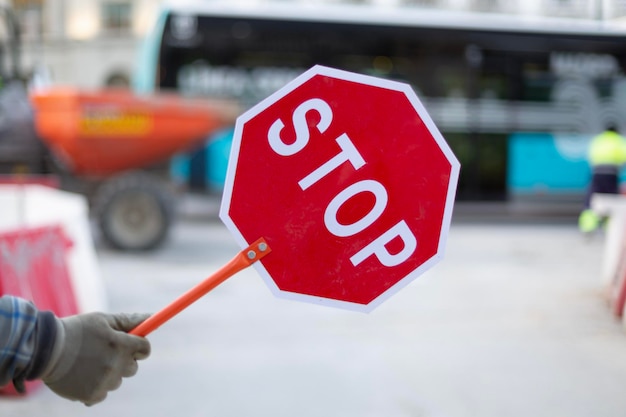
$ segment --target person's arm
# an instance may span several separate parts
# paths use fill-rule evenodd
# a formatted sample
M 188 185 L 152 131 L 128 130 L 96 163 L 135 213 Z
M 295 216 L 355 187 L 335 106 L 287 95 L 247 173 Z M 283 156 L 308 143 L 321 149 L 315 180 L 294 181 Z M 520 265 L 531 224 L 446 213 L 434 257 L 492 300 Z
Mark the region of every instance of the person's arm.
M 41 377 L 51 358 L 57 335 L 57 319 L 51 312 L 38 310 L 31 302 L 15 297 L 3 295 L 0 299 L 0 386 L 4 386 L 12 381 L 17 391 L 24 393 L 24 381 Z
M 139 315 L 94 313 L 82 314 L 60 319 L 49 312 L 41 312 L 31 303 L 18 298 L 5 296 L 0 298 L 0 368 L 0 384 L 4 385 L 12 380 L 17 390 L 22 392 L 24 380 L 41 379 L 53 391 L 62 397 L 92 405 L 105 399 L 108 392 L 117 389 L 121 384 L 123 377 L 133 376 L 138 370 L 137 360 L 148 358 L 151 344 L 145 338 L 127 334 L 150 315 Z

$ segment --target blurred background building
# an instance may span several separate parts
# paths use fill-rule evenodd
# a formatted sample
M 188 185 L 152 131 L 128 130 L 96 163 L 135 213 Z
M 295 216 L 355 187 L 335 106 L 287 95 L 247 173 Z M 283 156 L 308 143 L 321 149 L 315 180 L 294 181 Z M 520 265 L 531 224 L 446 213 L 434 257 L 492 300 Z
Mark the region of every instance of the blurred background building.
M 23 33 L 22 51 L 24 68 L 46 68 L 54 82 L 89 88 L 94 88 L 106 85 L 127 86 L 131 79 L 138 45 L 141 39 L 149 31 L 163 0 L 4 0 L 5 4 L 11 6 L 17 13 Z M 292 0 L 295 4 L 299 2 L 353 3 L 381 5 L 391 7 L 432 8 L 459 11 L 476 11 L 488 13 L 517 14 L 521 16 L 553 16 L 578 19 L 607 20 L 619 19 L 626 15 L 626 0 L 527 0 L 521 1 L 499 0 Z M 244 4 L 248 2 L 258 3 L 265 0 L 236 0 Z
M 22 61 L 25 69 L 31 69 L 37 67 L 47 69 L 53 81 L 62 84 L 70 84 L 87 88 L 100 87 L 106 85 L 125 86 L 129 85 L 139 40 L 148 32 L 161 1 L 157 0 L 138 0 L 134 1 L 112 0 L 17 0 L 9 3 L 17 14 L 22 32 Z

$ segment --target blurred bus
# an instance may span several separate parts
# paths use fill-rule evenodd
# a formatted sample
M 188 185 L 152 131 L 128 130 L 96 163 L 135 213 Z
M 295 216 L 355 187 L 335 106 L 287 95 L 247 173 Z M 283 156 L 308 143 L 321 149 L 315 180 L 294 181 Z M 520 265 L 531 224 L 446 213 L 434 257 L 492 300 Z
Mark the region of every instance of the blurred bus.
M 614 122 L 626 133 L 626 28 L 609 22 L 525 17 L 355 5 L 303 5 L 289 2 L 243 5 L 198 1 L 175 2 L 164 8 L 143 53 L 136 84 L 138 90 L 174 89 L 190 95 L 236 98 L 246 110 L 316 63 L 410 83 L 462 163 L 457 200 L 474 201 L 580 201 L 590 175 L 585 153 L 590 137 Z M 229 132 L 223 132 L 218 140 L 207 139 L 207 147 L 177 159 L 177 171 L 194 187 L 218 186 L 225 167 Z

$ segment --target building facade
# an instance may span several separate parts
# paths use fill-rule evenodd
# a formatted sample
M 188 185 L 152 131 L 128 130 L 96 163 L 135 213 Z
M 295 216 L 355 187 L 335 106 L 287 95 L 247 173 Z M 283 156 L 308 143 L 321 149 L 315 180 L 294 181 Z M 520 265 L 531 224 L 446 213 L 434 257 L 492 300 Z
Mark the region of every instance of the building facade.
M 130 84 L 139 44 L 152 25 L 161 0 L 14 0 L 11 5 L 19 20 L 22 34 L 21 50 L 22 63 L 27 72 L 38 71 L 45 74 L 56 84 L 72 85 L 84 88 L 97 88 L 105 86 L 126 86 Z

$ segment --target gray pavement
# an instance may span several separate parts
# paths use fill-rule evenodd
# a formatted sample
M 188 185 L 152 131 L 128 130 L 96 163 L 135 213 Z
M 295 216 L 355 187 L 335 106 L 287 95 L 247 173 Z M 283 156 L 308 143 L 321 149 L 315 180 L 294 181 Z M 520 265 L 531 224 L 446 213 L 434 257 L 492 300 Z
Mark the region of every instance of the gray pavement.
M 584 241 L 572 223 L 558 224 L 519 222 L 515 224 L 454 221 L 444 261 L 367 315 L 275 298 L 252 268 L 241 272 L 150 335 L 153 352 L 149 359 L 140 363 L 139 374 L 128 380 L 104 402 L 90 408 L 58 398 L 44 387 L 22 399 L 0 398 L 0 416 L 73 417 L 77 416 L 226 417 L 262 416 L 281 417 L 620 417 L 626 415 L 626 331 L 610 314 L 600 276 L 603 240 Z M 141 255 L 122 254 L 99 248 L 99 259 L 112 311 L 156 311 L 228 261 L 239 250 L 230 235 L 215 218 L 188 217 L 177 225 L 167 246 L 158 252 Z

